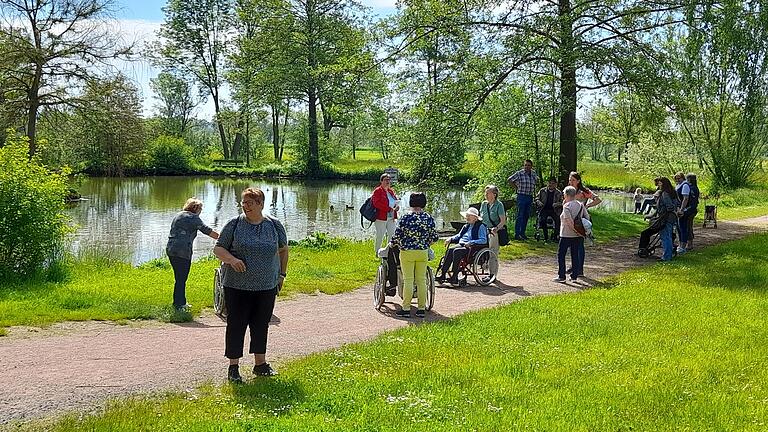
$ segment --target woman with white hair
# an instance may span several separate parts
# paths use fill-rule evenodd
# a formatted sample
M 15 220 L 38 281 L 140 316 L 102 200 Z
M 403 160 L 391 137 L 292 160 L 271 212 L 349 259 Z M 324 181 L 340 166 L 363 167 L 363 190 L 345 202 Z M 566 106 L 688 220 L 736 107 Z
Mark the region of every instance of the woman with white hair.
M 578 191 L 574 186 L 568 186 L 563 189 L 564 197 L 564 201 L 562 213 L 560 215 L 560 235 L 558 255 L 558 276 L 553 280 L 562 283 L 566 281 L 566 276 L 565 257 L 569 250 L 571 255 L 571 263 L 572 267 L 571 280 L 576 281 L 579 275 L 583 275 L 584 256 L 580 251 L 582 250 L 584 241 L 584 234 L 578 231 L 576 225 L 576 221 L 581 222 L 581 219 L 587 217 L 587 212 L 584 205 L 576 199 Z
M 219 234 L 203 222 L 199 216 L 203 206 L 202 201 L 196 198 L 189 198 L 181 211 L 173 219 L 166 248 L 166 252 L 174 272 L 175 280 L 173 298 L 173 304 L 176 309 L 187 309 L 191 306 L 186 302 L 185 288 L 191 267 L 192 251 L 192 245 L 198 231 L 214 239 L 218 239 Z
M 458 243 L 457 247 L 447 249 L 443 266 L 440 270 L 442 274 L 434 279 L 441 283 L 446 282 L 446 275 L 450 266 L 451 276 L 447 283 L 454 285 L 458 285 L 459 262 L 469 254 L 472 247 L 479 248 L 488 247 L 488 231 L 486 226 L 482 222 L 482 218 L 476 208 L 470 207 L 464 212 L 460 212 L 467 222 L 462 228 L 459 233 L 445 240 L 446 247 L 453 243 Z

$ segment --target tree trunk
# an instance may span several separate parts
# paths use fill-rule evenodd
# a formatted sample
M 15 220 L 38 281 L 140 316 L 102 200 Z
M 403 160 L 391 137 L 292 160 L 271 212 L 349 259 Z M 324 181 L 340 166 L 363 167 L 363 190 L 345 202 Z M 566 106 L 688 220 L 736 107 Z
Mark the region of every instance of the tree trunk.
M 353 160 L 357 159 L 356 158 L 356 138 L 357 140 L 356 133 L 356 126 L 352 124 L 352 138 L 351 136 L 352 152 Z
M 245 146 L 245 155 L 246 167 L 250 167 L 251 163 L 250 158 L 251 154 L 250 149 L 250 115 L 246 120 Z
M 240 155 L 244 140 L 243 130 L 245 126 L 244 113 L 240 113 L 238 120 L 237 125 L 235 136 L 231 153 L 232 159 L 238 159 Z
M 575 52 L 571 13 L 570 0 L 559 0 L 559 4 L 561 47 L 561 106 L 560 129 L 560 172 L 558 178 L 562 185 L 567 183 L 569 172 L 577 170 L 577 144 L 576 115 L 577 97 Z
M 280 132 L 279 119 L 280 121 L 279 105 L 275 103 L 271 103 L 272 119 L 272 135 L 273 153 L 275 161 L 280 161 Z
M 280 143 L 279 156 L 278 161 L 282 161 L 285 144 L 286 131 L 287 129 L 290 111 L 290 99 L 286 99 L 286 110 L 284 116 L 284 121 Z
M 230 159 L 230 154 L 228 145 L 226 135 L 223 124 L 220 117 L 220 105 L 219 101 L 218 92 L 212 91 L 212 96 L 213 98 L 217 125 L 219 131 L 220 139 L 222 146 L 224 159 Z
M 317 93 L 315 87 L 311 87 L 307 92 L 308 98 L 309 135 L 309 152 L 307 164 L 307 176 L 312 177 L 316 176 L 320 172 L 319 157 L 318 134 L 317 103 Z
M 37 116 L 40 102 L 39 97 L 39 90 L 42 77 L 42 68 L 37 66 L 28 94 L 29 101 L 27 121 L 26 134 L 29 140 L 29 149 L 28 153 L 30 160 L 35 154 L 37 149 L 36 140 L 36 134 Z

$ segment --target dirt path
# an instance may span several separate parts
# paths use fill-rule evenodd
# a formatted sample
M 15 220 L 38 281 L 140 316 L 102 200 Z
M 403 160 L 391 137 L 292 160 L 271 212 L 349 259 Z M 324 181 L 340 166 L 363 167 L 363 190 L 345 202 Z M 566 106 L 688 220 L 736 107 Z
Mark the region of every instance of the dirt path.
M 226 366 L 223 354 L 224 324 L 212 316 L 205 316 L 192 323 L 172 324 L 147 323 L 136 326 L 123 326 L 106 323 L 63 323 L 44 330 L 32 331 L 26 328 L 12 328 L 8 337 L 0 339 L 0 424 L 62 413 L 69 410 L 96 407 L 109 398 L 166 390 L 177 390 L 192 387 L 207 381 L 221 382 L 225 376 Z M 418 322 L 394 317 L 393 298 L 388 298 L 381 314 L 372 309 L 370 286 L 346 294 L 309 296 L 277 303 L 267 351 L 273 363 L 375 337 L 382 332 Z M 467 311 L 486 308 L 532 296 L 582 290 L 590 283 L 562 284 L 552 282 L 556 265 L 552 256 L 503 263 L 498 285 L 482 288 L 471 285 L 465 289 L 437 288 L 435 308 L 426 319 L 437 320 L 452 317 Z M 593 281 L 641 265 L 654 262 L 631 256 L 637 244 L 635 239 L 587 249 L 586 275 Z M 768 216 L 735 223 L 720 222 L 720 229 L 697 230 L 697 248 L 736 238 L 768 227 Z M 249 357 L 243 364 L 253 363 Z

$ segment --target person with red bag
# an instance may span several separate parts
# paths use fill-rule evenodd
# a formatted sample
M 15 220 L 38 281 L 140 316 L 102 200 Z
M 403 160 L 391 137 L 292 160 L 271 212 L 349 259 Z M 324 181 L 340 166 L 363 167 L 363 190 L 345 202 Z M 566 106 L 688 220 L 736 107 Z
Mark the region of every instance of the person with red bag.
M 397 225 L 397 212 L 400 210 L 399 205 L 399 200 L 395 192 L 391 187 L 392 180 L 389 174 L 381 174 L 380 181 L 380 185 L 374 189 L 371 202 L 377 211 L 377 217 L 374 223 L 376 231 L 376 235 L 374 243 L 374 252 L 378 257 L 378 251 L 382 246 L 385 234 L 388 242 L 392 239 Z

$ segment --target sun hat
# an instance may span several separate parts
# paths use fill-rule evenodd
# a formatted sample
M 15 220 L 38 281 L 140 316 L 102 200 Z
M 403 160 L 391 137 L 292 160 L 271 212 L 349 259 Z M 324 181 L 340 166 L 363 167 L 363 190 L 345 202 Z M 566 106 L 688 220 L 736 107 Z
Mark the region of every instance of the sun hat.
M 479 212 L 476 208 L 472 207 L 470 207 L 464 212 L 460 212 L 460 213 L 464 218 L 468 215 L 472 215 L 476 217 L 477 217 L 478 220 L 482 221 L 482 217 L 480 216 Z

